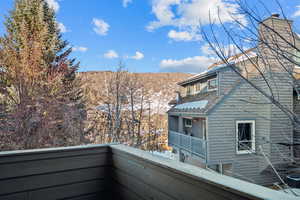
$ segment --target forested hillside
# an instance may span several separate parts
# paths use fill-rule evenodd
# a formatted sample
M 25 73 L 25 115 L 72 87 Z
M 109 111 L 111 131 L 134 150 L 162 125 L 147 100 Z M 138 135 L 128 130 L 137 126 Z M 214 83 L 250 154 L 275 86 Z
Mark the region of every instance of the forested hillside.
M 168 102 L 175 97 L 175 91 L 179 89 L 177 82 L 181 81 L 192 75 L 185 73 L 131 73 L 136 76 L 137 78 L 143 82 L 144 87 L 152 97 L 151 99 L 153 103 L 157 104 L 161 104 L 164 109 L 160 111 L 164 112 L 168 109 Z M 92 71 L 90 72 L 83 72 L 79 73 L 79 77 L 81 78 L 83 83 L 83 87 L 86 93 L 88 100 L 88 106 L 92 107 L 101 104 L 101 97 L 97 96 L 103 92 L 103 89 L 109 78 L 114 72 L 108 71 Z
M 175 91 L 179 89 L 176 83 L 185 79 L 192 75 L 181 73 L 134 73 L 122 72 L 100 71 L 98 72 L 83 72 L 79 74 L 83 84 L 84 95 L 86 99 L 86 103 L 88 108 L 87 133 L 87 138 L 93 143 L 102 143 L 119 142 L 140 148 L 151 150 L 161 149 L 165 147 L 167 128 L 167 121 L 166 112 L 169 107 L 167 103 L 175 97 Z

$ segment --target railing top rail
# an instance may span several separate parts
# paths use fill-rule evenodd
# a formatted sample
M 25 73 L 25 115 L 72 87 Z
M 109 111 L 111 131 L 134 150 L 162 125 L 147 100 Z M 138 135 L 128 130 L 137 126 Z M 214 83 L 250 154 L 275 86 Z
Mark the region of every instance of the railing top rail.
M 197 137 L 186 135 L 185 134 L 174 131 L 170 131 L 171 134 L 178 135 L 178 136 L 191 138 L 193 140 L 197 140 L 203 142 L 207 142 L 205 141 L 207 140 L 203 139 Z
M 246 199 L 267 200 L 265 199 L 274 200 L 281 200 L 283 199 L 288 200 L 297 199 L 299 198 L 277 191 L 258 185 L 241 180 L 232 177 L 226 176 L 211 172 L 205 169 L 200 168 L 195 166 L 189 165 L 176 161 L 159 157 L 154 156 L 147 152 L 121 145 L 113 145 L 111 148 L 118 151 L 122 153 L 130 154 L 134 156 L 138 157 L 141 162 L 149 162 L 156 166 L 164 168 L 169 170 L 174 173 L 183 175 L 192 179 L 209 184 L 221 189 L 240 195 Z
M 58 152 L 74 150 L 90 149 L 99 148 L 109 147 L 111 145 L 116 145 L 120 143 L 111 143 L 109 144 L 93 144 L 83 145 L 64 147 L 45 148 L 35 149 L 21 150 L 3 151 L 1 152 L 0 150 L 0 157 L 5 156 L 29 154 L 36 153 L 43 153 L 54 152 Z

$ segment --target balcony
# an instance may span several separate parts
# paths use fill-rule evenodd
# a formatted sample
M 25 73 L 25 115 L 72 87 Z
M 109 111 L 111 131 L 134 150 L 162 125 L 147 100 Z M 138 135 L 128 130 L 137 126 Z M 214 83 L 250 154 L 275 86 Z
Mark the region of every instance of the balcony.
M 173 131 L 169 130 L 169 146 L 177 147 L 178 148 L 184 150 L 188 152 L 193 156 L 196 156 L 206 161 L 207 155 L 207 142 L 206 140 L 191 136 L 190 136 Z
M 209 171 L 172 160 L 156 157 L 147 152 L 121 145 L 93 145 L 87 146 L 34 150 L 4 152 L 0 152 L 0 200 L 94 200 L 107 199 L 130 200 L 174 200 L 178 199 L 195 200 L 247 199 L 258 200 L 266 199 L 273 200 L 293 200 L 298 198 L 260 186 L 229 177 L 217 174 Z

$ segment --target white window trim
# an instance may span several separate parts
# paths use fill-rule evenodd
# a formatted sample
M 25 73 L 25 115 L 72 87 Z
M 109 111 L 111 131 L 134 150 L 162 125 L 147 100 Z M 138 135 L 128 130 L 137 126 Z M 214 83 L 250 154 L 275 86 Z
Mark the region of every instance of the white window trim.
M 192 119 L 186 119 L 184 120 L 185 122 L 185 127 L 191 128 L 192 126 L 192 122 L 193 124 Z M 191 120 L 191 125 L 190 125 L 186 123 L 188 121 L 186 120 Z
M 197 90 L 197 85 L 200 83 L 195 83 L 194 86 L 194 94 L 198 94 L 200 91 L 201 90 Z
M 237 120 L 236 123 L 236 150 L 237 154 L 248 154 L 255 153 L 256 148 L 255 145 L 256 147 L 255 140 L 255 120 Z M 252 125 L 252 134 L 251 132 L 252 143 L 251 150 L 238 150 L 238 145 L 239 147 L 238 141 L 239 143 L 238 136 L 238 124 L 240 123 L 251 123 Z
M 207 80 L 207 91 L 214 91 L 218 89 L 218 83 L 219 85 L 217 78 L 215 78 Z M 216 88 L 210 89 L 209 88 L 209 82 L 213 80 L 216 80 L 217 85 Z

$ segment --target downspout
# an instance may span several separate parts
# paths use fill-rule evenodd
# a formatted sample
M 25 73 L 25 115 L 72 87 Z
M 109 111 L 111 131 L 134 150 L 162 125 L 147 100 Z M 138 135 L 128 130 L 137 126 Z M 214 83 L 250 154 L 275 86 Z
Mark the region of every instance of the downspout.
M 220 83 L 219 85 L 220 81 L 220 77 L 219 76 L 220 72 L 218 70 L 217 73 L 217 85 L 218 83 L 217 91 L 217 95 L 220 96 Z

